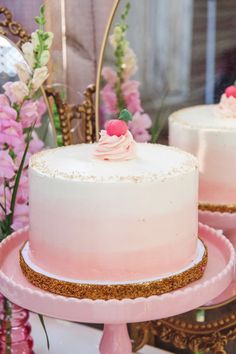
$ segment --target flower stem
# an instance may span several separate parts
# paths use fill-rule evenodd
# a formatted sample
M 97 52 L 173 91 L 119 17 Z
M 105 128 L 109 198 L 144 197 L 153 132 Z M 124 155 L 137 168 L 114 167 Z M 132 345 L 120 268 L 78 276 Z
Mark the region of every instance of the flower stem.
M 116 44 L 115 55 L 115 63 L 117 74 L 117 81 L 115 85 L 115 89 L 117 98 L 117 107 L 118 111 L 120 111 L 125 108 L 125 101 L 122 92 L 122 85 L 124 81 L 123 75 L 124 69 L 124 65 L 125 49 L 127 45 L 127 42 L 125 38 L 127 29 L 128 29 L 128 25 L 125 22 L 127 18 L 130 8 L 130 1 L 128 1 L 125 7 L 124 11 L 121 15 L 121 22 L 116 27 L 120 29 L 121 33 L 118 39 Z
M 9 216 L 9 222 L 10 226 L 13 222 L 14 212 L 16 202 L 16 198 L 21 176 L 25 161 L 27 152 L 29 147 L 30 142 L 32 135 L 33 130 L 35 125 L 35 123 L 34 123 L 29 130 L 27 134 L 26 141 L 26 145 L 21 162 L 18 170 L 16 175 L 15 182 L 12 195 L 10 207 L 11 212 Z

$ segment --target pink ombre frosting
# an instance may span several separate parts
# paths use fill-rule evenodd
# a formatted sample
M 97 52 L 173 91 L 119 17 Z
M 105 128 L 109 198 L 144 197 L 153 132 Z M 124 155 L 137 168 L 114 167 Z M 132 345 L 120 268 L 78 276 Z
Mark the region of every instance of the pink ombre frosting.
M 232 97 L 227 98 L 224 94 L 220 104 L 222 112 L 227 119 L 215 112 L 219 112 L 219 105 L 207 105 L 195 106 L 179 110 L 169 117 L 169 144 L 182 149 L 196 156 L 199 162 L 200 181 L 199 198 L 200 202 L 204 202 L 214 204 L 236 204 L 236 136 L 236 99 Z M 233 110 L 233 102 L 235 102 L 235 107 Z M 230 114 L 230 107 L 232 108 Z
M 195 158 L 177 149 L 155 144 L 146 144 L 136 143 L 136 158 L 128 161 L 103 161 L 93 157 L 96 144 L 82 144 L 47 150 L 35 155 L 31 158 L 29 171 L 30 179 L 30 257 L 32 262 L 49 273 L 71 278 L 102 282 L 118 281 L 141 280 L 178 271 L 195 259 L 197 248 L 197 235 L 198 171 Z
M 135 150 L 135 142 L 131 133 L 128 130 L 125 135 L 117 136 L 115 135 L 109 136 L 105 130 L 102 130 L 100 134 L 100 138 L 95 151 L 94 155 L 98 158 L 102 160 L 117 160 L 122 161 L 134 159 L 136 157 Z
M 221 99 L 217 107 L 217 113 L 223 118 L 232 118 L 236 119 L 236 98 L 232 96 L 227 97 L 225 93 L 221 96 Z

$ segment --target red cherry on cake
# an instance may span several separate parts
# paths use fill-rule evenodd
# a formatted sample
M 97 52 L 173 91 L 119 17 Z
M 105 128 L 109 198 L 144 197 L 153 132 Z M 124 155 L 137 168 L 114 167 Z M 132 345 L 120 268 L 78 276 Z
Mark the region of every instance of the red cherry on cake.
M 234 96 L 232 97 L 236 98 L 236 87 L 235 85 L 231 85 L 233 86 L 230 86 L 225 89 L 225 93 L 227 97 Z
M 127 123 L 125 121 L 118 119 L 113 119 L 109 121 L 108 122 L 106 127 L 106 131 L 109 136 L 111 136 L 115 135 L 118 137 L 122 136 L 120 135 L 125 135 L 128 129 Z

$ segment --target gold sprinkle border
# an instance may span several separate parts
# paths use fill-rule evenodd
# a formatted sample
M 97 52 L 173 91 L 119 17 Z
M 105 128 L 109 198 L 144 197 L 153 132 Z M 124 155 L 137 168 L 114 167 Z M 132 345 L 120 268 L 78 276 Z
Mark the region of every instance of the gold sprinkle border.
M 105 285 L 73 283 L 52 278 L 39 273 L 30 268 L 25 261 L 20 250 L 20 265 L 23 273 L 30 283 L 41 289 L 59 295 L 67 297 L 72 297 L 80 299 L 84 299 L 99 300 L 97 299 L 107 300 L 114 299 L 121 300 L 126 298 L 133 299 L 140 297 L 147 297 L 155 295 L 161 295 L 165 293 L 170 292 L 183 287 L 201 278 L 202 277 L 207 263 L 208 255 L 207 249 L 204 244 L 205 250 L 204 255 L 201 261 L 193 267 L 177 275 L 165 278 L 161 280 L 129 284 Z
M 199 206 L 199 210 L 202 211 L 220 212 L 223 213 L 225 212 L 233 214 L 234 213 L 236 213 L 236 204 L 216 204 L 204 203 L 200 203 Z

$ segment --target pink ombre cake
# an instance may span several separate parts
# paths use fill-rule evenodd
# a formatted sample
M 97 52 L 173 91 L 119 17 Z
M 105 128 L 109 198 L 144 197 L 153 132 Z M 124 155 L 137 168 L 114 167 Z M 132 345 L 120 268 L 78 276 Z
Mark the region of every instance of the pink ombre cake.
M 170 145 L 180 148 L 196 156 L 199 162 L 200 178 L 200 186 L 199 195 L 200 203 L 221 204 L 236 204 L 236 86 L 235 89 L 235 97 L 231 95 L 227 96 L 227 93 L 223 94 L 219 104 L 198 106 L 182 109 L 172 114 L 169 118 L 169 141 Z
M 157 280 L 187 271 L 201 262 L 204 257 L 205 249 L 198 237 L 197 207 L 198 203 L 198 175 L 197 160 L 191 155 L 175 148 L 151 144 L 135 143 L 131 134 L 121 123 L 114 128 L 111 123 L 107 130 L 101 132 L 101 138 L 97 144 L 83 144 L 49 150 L 38 153 L 31 158 L 29 170 L 30 192 L 30 238 L 22 253 L 24 260 L 31 269 L 38 273 L 64 281 L 81 282 L 88 284 L 126 284 L 138 282 Z M 172 289 L 173 283 L 176 287 L 185 285 L 190 279 L 185 272 L 183 284 L 178 277 L 176 282 L 170 283 L 164 289 Z M 204 266 L 193 272 L 194 280 L 202 275 Z M 35 277 L 30 277 L 27 269 L 25 273 L 32 281 Z M 112 134 L 115 128 L 116 134 Z

